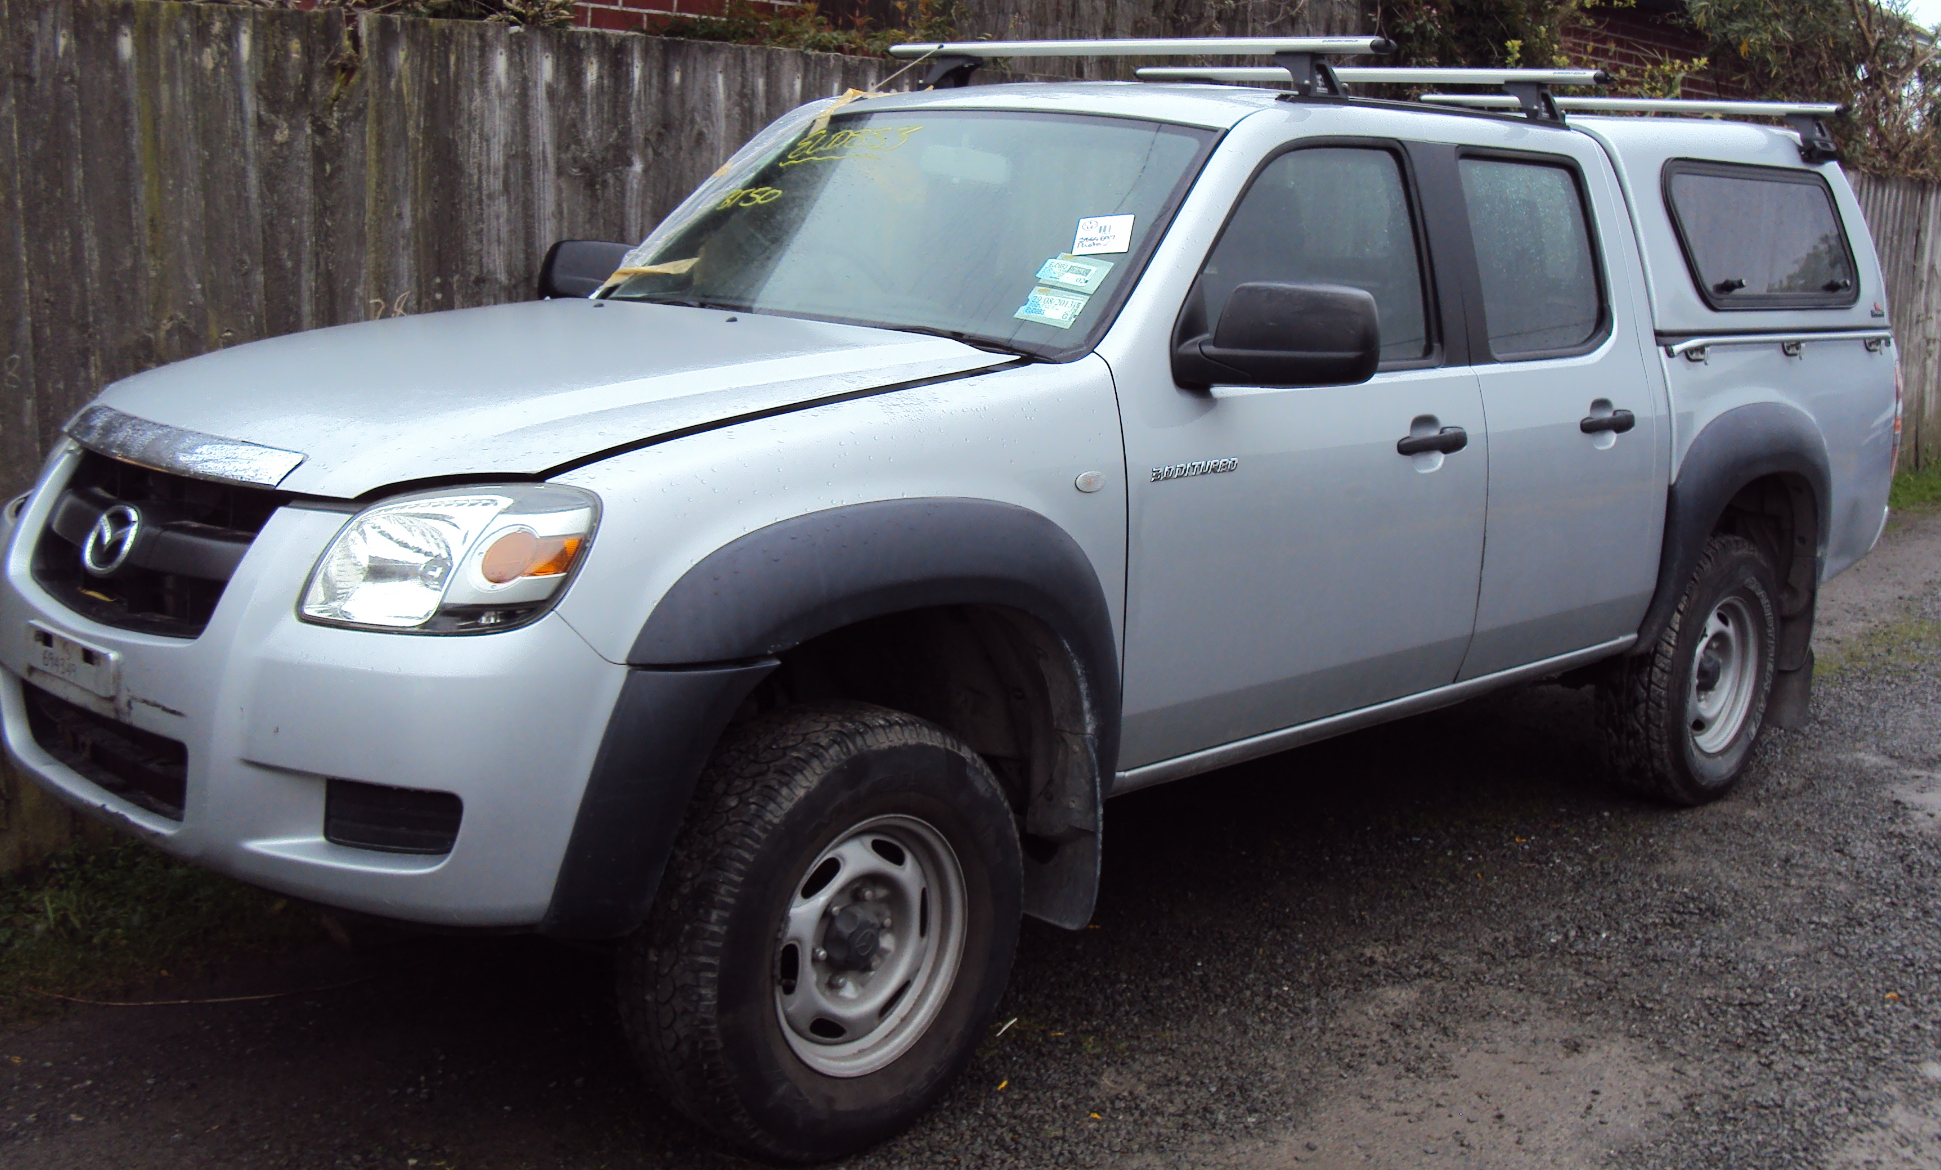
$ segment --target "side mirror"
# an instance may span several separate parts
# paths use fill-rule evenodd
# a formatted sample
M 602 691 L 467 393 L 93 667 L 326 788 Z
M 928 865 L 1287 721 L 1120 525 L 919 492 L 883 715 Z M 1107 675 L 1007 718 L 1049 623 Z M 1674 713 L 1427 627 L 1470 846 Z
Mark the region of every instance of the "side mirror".
M 1344 385 L 1364 382 L 1372 376 L 1380 360 L 1379 315 L 1373 295 L 1364 290 L 1340 285 L 1256 282 L 1239 285 L 1230 296 L 1210 336 L 1183 316 L 1171 363 L 1177 383 L 1189 386 L 1224 384 L 1276 386 Z
M 563 240 L 553 244 L 543 260 L 537 282 L 537 299 L 568 298 L 585 299 L 600 288 L 633 246 L 629 244 L 586 240 Z

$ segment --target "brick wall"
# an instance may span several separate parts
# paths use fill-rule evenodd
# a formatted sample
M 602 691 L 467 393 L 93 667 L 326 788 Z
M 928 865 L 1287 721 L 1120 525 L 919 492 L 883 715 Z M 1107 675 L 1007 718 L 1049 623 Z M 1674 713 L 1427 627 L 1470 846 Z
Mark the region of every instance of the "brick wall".
M 1654 12 L 1618 10 L 1586 15 L 1564 35 L 1565 48 L 1573 65 L 1638 71 L 1675 60 L 1692 60 L 1707 56 L 1708 45 L 1703 37 Z M 1690 99 L 1738 99 L 1752 96 L 1708 70 L 1686 75 L 1679 96 Z

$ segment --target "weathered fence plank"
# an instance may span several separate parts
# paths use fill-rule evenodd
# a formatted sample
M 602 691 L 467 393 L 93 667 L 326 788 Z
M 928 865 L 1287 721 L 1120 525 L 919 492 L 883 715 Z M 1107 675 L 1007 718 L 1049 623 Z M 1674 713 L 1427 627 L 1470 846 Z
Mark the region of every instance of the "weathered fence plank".
M 1901 466 L 1905 469 L 1929 464 L 1941 458 L 1941 312 L 1941 250 L 1935 245 L 1941 229 L 1941 188 L 1926 183 L 1856 174 L 1852 179 L 1882 262 L 1906 399 Z

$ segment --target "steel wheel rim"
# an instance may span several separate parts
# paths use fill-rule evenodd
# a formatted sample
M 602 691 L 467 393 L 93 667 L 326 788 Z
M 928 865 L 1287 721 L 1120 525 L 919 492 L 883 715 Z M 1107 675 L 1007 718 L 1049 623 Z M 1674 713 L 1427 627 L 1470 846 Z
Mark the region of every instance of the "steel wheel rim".
M 1751 607 L 1744 599 L 1736 596 L 1723 599 L 1706 619 L 1698 652 L 1694 655 L 1689 689 L 1688 720 L 1695 748 L 1707 755 L 1721 755 L 1738 738 L 1751 712 L 1759 672 L 1761 648 Z
M 942 834 L 923 820 L 902 814 L 871 818 L 837 835 L 797 879 L 779 925 L 773 986 L 776 1014 L 793 1053 L 813 1070 L 835 1077 L 861 1077 L 889 1065 L 921 1037 L 940 1011 L 961 964 L 967 927 L 966 883 L 956 854 Z

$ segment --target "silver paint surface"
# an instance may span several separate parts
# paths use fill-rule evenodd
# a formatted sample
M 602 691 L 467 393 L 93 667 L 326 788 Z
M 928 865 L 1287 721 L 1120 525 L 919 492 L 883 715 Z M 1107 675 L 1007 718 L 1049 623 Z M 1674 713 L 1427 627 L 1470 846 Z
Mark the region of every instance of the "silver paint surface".
M 167 425 L 305 453 L 309 458 L 277 484 L 286 491 L 350 498 L 391 483 L 449 475 L 533 474 L 596 452 L 722 419 L 889 384 L 982 368 L 1010 359 L 945 339 L 859 326 L 640 303 L 555 300 L 426 314 L 299 333 L 223 350 L 139 374 L 109 387 L 99 401 L 124 413 Z

